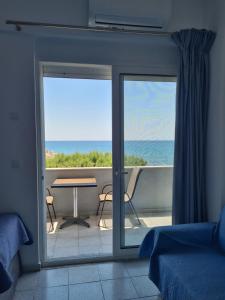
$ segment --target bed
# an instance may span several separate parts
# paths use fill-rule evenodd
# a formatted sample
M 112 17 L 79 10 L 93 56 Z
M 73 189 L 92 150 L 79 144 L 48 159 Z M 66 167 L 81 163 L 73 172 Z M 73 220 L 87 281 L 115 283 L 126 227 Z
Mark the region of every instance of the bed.
M 4 299 L 12 299 L 12 297 L 17 279 L 21 271 L 21 267 L 19 251 L 22 245 L 29 245 L 33 243 L 32 237 L 29 231 L 26 227 L 19 215 L 11 213 L 6 214 L 0 214 L 0 269 L 0 300 Z

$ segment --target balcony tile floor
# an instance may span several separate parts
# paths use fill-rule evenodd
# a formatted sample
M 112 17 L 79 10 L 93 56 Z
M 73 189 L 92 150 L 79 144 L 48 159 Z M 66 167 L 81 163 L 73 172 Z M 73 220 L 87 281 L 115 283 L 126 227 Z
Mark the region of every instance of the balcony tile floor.
M 48 259 L 57 259 L 71 257 L 77 257 L 81 258 L 85 257 L 112 256 L 112 219 L 110 215 L 103 216 L 100 228 L 97 224 L 98 224 L 99 217 L 91 215 L 87 222 L 90 224 L 90 228 L 77 225 L 73 225 L 63 229 L 58 228 L 63 221 L 61 217 L 54 221 L 54 230 L 50 232 L 50 223 L 47 221 L 47 255 Z M 136 219 L 128 216 L 125 221 L 125 242 L 127 246 L 134 245 L 139 245 L 150 228 L 156 226 L 168 225 L 171 224 L 171 213 L 147 213 L 145 214 L 138 214 L 141 221 L 141 225 L 138 225 Z
M 16 291 L 13 300 L 71 300 L 75 299 L 84 300 L 120 300 L 125 299 L 129 300 L 133 299 L 152 300 L 161 300 L 160 294 L 157 288 L 147 277 L 148 271 L 148 261 L 135 260 L 137 261 L 125 261 L 80 265 L 58 268 L 44 269 L 39 272 L 29 273 L 23 275 L 19 279 L 16 287 Z

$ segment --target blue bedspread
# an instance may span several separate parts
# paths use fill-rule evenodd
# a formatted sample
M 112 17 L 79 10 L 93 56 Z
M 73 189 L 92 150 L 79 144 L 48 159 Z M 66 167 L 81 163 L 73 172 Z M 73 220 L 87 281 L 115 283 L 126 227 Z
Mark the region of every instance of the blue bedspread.
M 8 268 L 13 258 L 22 245 L 26 244 L 27 245 L 32 244 L 33 242 L 31 235 L 21 219 L 17 214 L 0 214 L 0 294 L 8 289 L 9 289 L 12 283 L 12 279 L 8 271 Z
M 150 264 L 149 277 L 156 285 L 162 293 L 163 299 L 168 300 L 225 300 L 225 255 L 218 246 L 216 239 L 216 223 L 201 223 L 199 224 L 192 224 L 171 226 L 161 227 L 157 227 L 149 231 L 142 244 L 140 250 L 140 256 L 150 258 Z

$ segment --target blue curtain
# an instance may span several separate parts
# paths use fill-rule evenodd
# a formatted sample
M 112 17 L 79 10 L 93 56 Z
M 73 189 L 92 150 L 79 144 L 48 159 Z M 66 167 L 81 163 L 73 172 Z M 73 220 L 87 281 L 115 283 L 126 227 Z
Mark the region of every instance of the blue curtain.
M 215 38 L 215 34 L 211 31 L 191 29 L 189 30 L 184 30 L 172 34 L 172 38 L 178 47 L 179 59 L 179 66 L 177 88 L 176 124 L 175 137 L 174 171 L 173 194 L 173 224 L 199 222 L 207 221 L 206 193 L 206 168 L 205 164 L 206 154 L 206 141 L 207 119 L 209 92 L 209 53 Z

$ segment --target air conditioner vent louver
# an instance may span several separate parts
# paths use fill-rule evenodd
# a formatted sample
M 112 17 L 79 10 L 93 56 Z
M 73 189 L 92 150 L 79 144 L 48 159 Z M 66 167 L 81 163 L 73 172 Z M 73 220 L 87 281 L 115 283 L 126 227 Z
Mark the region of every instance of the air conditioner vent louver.
M 126 27 L 134 27 L 145 28 L 154 29 L 152 28 L 158 29 L 162 29 L 163 25 L 158 19 L 154 18 L 129 17 L 119 16 L 108 15 L 96 14 L 95 17 L 95 22 L 96 26 L 100 25 L 107 25 L 113 27 L 125 26 Z
M 150 30 L 154 30 L 158 31 L 167 29 L 167 26 L 171 16 L 172 0 L 105 0 L 89 0 L 89 26 L 94 27 L 119 28 L 118 29 Z

